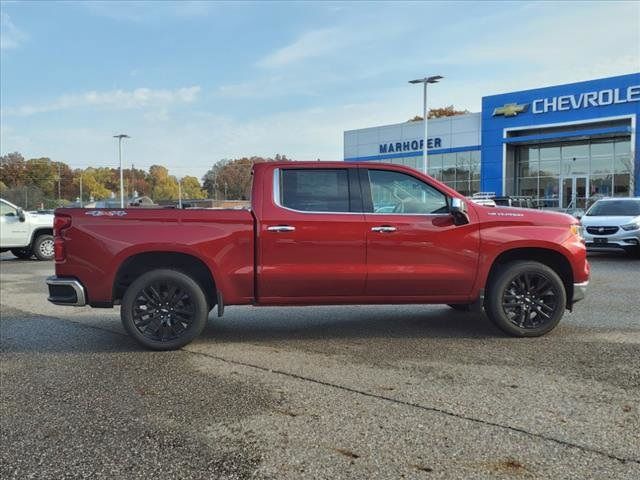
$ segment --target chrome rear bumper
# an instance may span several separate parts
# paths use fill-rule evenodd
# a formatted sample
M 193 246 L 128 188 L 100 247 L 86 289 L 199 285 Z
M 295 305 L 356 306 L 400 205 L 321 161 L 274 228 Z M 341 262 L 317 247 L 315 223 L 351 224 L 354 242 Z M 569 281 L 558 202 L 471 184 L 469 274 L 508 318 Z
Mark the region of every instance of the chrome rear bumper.
M 86 305 L 86 294 L 85 289 L 81 283 L 76 279 L 70 278 L 51 276 L 46 279 L 49 291 L 48 301 L 57 305 L 80 306 Z

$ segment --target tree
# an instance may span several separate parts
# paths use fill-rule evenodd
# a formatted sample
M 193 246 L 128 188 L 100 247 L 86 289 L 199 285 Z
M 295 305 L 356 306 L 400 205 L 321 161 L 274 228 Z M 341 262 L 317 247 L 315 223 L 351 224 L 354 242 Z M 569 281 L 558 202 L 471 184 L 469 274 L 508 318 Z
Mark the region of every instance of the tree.
M 471 113 L 467 110 L 455 110 L 454 106 L 452 105 L 446 107 L 434 108 L 429 109 L 428 114 L 428 119 L 436 118 L 440 118 L 466 114 Z M 422 121 L 424 117 L 417 115 L 407 121 L 409 122 Z
M 275 158 L 251 157 L 246 157 L 230 160 L 222 160 L 216 163 L 203 177 L 203 185 L 210 197 L 217 198 L 221 196 L 226 199 L 247 200 L 249 197 L 251 185 L 251 173 L 253 166 L 257 163 L 276 161 L 290 161 L 285 155 L 276 154 Z
M 196 177 L 192 176 L 186 176 L 181 180 L 182 196 L 185 199 L 202 199 L 206 198 L 206 192 L 202 188 L 199 181 Z
M 57 166 L 47 157 L 40 157 L 42 158 L 31 159 L 27 160 L 26 165 L 24 181 L 26 185 L 33 185 L 39 187 L 42 191 L 45 197 L 53 199 L 57 197 L 57 181 L 58 177 L 57 170 Z
M 100 182 L 100 172 L 93 168 L 87 168 L 82 172 L 83 190 L 83 200 L 87 200 L 91 198 L 95 200 L 101 200 L 109 198 L 112 192 Z M 79 176 L 75 181 L 78 185 L 79 189 Z
M 169 176 L 168 171 L 165 167 L 157 165 L 152 165 L 149 170 L 151 189 L 151 197 L 155 200 L 170 200 L 177 199 L 179 195 L 177 180 L 174 176 Z
M 24 185 L 24 179 L 26 171 L 26 163 L 24 157 L 18 152 L 14 152 L 0 157 L 0 180 L 5 184 L 7 188 Z

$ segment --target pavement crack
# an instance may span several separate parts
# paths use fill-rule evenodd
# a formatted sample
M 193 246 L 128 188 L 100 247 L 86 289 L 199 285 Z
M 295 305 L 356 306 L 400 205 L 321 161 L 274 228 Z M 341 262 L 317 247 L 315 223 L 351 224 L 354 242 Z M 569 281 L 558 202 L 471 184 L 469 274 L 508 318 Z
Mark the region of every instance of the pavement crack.
M 624 463 L 633 463 L 640 464 L 640 459 L 622 457 L 600 450 L 543 434 L 534 432 L 521 428 L 473 417 L 436 407 L 423 405 L 350 387 L 289 372 L 240 361 L 234 360 L 198 351 L 184 349 L 183 350 L 193 354 L 203 356 L 230 364 L 251 368 L 321 385 L 360 395 L 439 414 L 483 425 L 507 430 L 543 440 L 553 442 L 563 446 L 599 455 Z
M 462 414 L 436 407 L 424 405 L 379 394 L 373 393 L 347 386 L 277 369 L 226 358 L 204 352 L 183 348 L 182 351 L 189 354 L 202 356 L 229 364 L 254 369 L 324 386 L 363 396 L 414 408 L 424 411 L 436 413 L 486 426 L 498 428 L 555 443 L 565 447 L 577 449 L 589 453 L 600 455 L 619 462 L 640 464 L 640 459 L 622 457 L 594 448 L 582 445 L 548 435 L 534 432 L 522 428 L 490 421 Z M 42 315 L 15 309 L 23 313 L 48 318 L 52 318 L 90 329 L 98 330 L 123 337 L 129 337 L 126 333 L 115 331 L 110 329 L 65 318 Z

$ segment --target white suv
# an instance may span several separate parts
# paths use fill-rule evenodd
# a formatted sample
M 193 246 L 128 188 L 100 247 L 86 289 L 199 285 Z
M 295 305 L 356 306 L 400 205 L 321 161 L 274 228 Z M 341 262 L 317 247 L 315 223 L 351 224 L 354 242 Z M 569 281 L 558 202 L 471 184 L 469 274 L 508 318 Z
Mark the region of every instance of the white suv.
M 593 204 L 581 219 L 582 233 L 588 249 L 607 248 L 618 248 L 634 254 L 640 256 L 640 198 L 621 198 L 604 198 Z
M 51 260 L 54 256 L 53 221 L 55 215 L 25 212 L 20 208 L 4 199 L 0 199 L 0 252 L 9 250 L 16 256 L 20 258 L 31 258 L 34 254 L 38 260 Z

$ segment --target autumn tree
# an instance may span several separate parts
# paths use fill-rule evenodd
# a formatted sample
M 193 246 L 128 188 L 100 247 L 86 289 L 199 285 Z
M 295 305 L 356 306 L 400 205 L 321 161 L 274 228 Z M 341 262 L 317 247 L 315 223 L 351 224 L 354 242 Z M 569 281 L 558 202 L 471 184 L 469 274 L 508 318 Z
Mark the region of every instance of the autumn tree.
M 23 156 L 19 152 L 14 152 L 0 157 L 0 181 L 8 188 L 10 188 L 24 185 L 25 181 L 26 167 L 26 162 Z
M 196 177 L 192 176 L 186 176 L 181 180 L 182 196 L 185 199 L 203 199 L 207 196 L 205 191 L 201 186 L 199 181 Z
M 151 197 L 155 200 L 170 200 L 177 199 L 179 195 L 178 185 L 177 180 L 174 176 L 170 176 L 167 168 L 159 165 L 152 165 L 149 170 L 149 177 L 151 188 Z
M 210 197 L 215 198 L 222 197 L 226 199 L 243 200 L 248 200 L 251 186 L 251 170 L 256 163 L 275 161 L 290 161 L 285 155 L 277 154 L 274 158 L 252 157 L 246 157 L 230 160 L 222 160 L 216 163 L 203 177 L 203 186 L 207 191 Z
M 453 105 L 451 105 L 446 107 L 434 108 L 429 109 L 428 114 L 428 119 L 439 118 L 454 116 L 458 115 L 462 115 L 470 113 L 468 110 L 456 110 Z M 422 116 L 417 115 L 407 121 L 411 122 L 420 121 L 424 120 Z
M 100 169 L 88 168 L 82 172 L 83 194 L 83 201 L 92 199 L 95 200 L 103 200 L 109 198 L 113 190 L 109 190 L 101 181 L 101 172 L 97 172 Z M 73 182 L 79 187 L 80 177 L 78 176 Z

